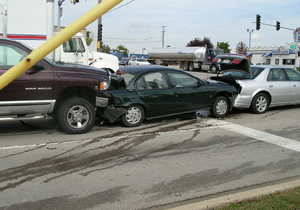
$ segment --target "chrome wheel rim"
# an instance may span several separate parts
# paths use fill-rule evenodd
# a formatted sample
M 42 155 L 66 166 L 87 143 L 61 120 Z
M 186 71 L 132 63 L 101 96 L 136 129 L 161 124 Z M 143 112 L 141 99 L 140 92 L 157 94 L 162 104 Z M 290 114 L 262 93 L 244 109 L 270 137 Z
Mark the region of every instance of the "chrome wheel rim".
M 136 107 L 130 107 L 127 112 L 126 117 L 126 121 L 131 124 L 135 124 L 139 122 L 142 116 L 142 113 L 140 109 Z
M 90 115 L 88 111 L 85 107 L 80 105 L 76 105 L 69 109 L 68 113 L 67 114 L 67 121 L 69 126 L 73 128 L 81 128 L 85 127 L 88 123 L 90 118 Z
M 228 107 L 227 109 L 227 101 L 223 100 L 220 100 L 216 105 L 216 112 L 220 115 L 224 115 L 227 111 Z
M 267 103 L 268 103 L 266 98 L 262 96 L 261 96 L 257 98 L 256 103 L 256 107 L 257 111 L 261 112 L 265 111 L 267 107 Z

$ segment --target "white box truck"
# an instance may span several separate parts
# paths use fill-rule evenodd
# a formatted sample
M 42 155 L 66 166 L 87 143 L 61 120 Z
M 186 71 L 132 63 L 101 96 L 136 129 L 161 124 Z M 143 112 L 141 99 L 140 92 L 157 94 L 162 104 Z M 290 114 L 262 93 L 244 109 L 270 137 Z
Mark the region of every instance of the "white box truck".
M 20 0 L 0 0 L 0 37 L 22 42 L 28 45 L 34 49 L 41 45 L 44 42 L 52 37 L 54 32 L 54 0 L 32 0 L 28 1 Z M 78 64 L 89 65 L 94 67 L 106 69 L 113 73 L 119 69 L 119 62 L 116 56 L 109 54 L 97 52 L 93 52 L 89 50 L 84 36 L 80 33 L 78 33 L 50 54 L 47 57 L 57 62 L 65 62 Z

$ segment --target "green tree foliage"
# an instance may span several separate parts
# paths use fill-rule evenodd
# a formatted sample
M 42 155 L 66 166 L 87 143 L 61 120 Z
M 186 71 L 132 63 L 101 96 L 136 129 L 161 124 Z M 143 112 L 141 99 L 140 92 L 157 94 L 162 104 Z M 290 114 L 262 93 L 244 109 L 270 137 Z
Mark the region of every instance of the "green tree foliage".
M 93 41 L 93 38 L 91 37 L 86 37 L 86 42 L 89 47 Z
M 217 42 L 217 48 L 225 50 L 224 51 L 224 53 L 230 53 L 231 51 L 231 49 L 229 49 L 230 46 L 228 42 Z
M 196 38 L 188 43 L 187 46 L 187 47 L 198 46 L 207 46 L 207 48 L 213 49 L 214 47 L 214 46 L 211 42 L 210 38 L 206 37 L 204 37 L 203 40 L 202 40 L 198 38 Z
M 241 42 L 238 43 L 236 48 L 236 52 L 237 54 L 241 54 L 246 55 L 246 53 L 248 49 L 248 48 L 245 43 L 241 41 Z
M 124 45 L 120 45 L 115 49 L 113 50 L 120 53 L 123 53 L 124 56 L 127 56 L 129 52 L 129 51 Z
M 102 52 L 106 53 L 110 53 L 110 47 L 107 45 L 103 44 L 102 51 Z

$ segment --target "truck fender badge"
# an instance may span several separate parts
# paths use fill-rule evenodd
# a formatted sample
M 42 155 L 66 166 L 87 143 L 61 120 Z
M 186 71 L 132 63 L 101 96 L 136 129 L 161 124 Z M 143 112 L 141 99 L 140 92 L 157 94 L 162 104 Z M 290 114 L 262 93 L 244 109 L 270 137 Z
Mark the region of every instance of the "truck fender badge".
M 27 87 L 29 88 L 25 88 L 25 90 L 52 90 L 52 88 L 50 87 L 37 87 L 39 88 L 33 87 Z

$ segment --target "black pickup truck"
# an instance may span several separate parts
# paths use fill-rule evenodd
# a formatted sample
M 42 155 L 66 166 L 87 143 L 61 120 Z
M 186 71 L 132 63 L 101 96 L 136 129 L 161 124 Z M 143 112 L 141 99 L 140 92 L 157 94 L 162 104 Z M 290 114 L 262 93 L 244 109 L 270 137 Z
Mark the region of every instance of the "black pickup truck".
M 59 124 L 64 131 L 71 134 L 85 133 L 93 127 L 96 115 L 96 108 L 101 109 L 106 107 L 110 97 L 109 91 L 111 80 L 111 75 L 109 71 L 91 67 L 79 65 L 60 63 L 56 63 L 46 58 L 44 58 L 0 91 L 0 120 L 17 120 L 38 119 L 45 118 L 49 115 L 57 119 Z M 7 39 L 0 39 L 0 75 L 7 71 L 21 60 L 31 53 L 32 49 L 18 42 Z

